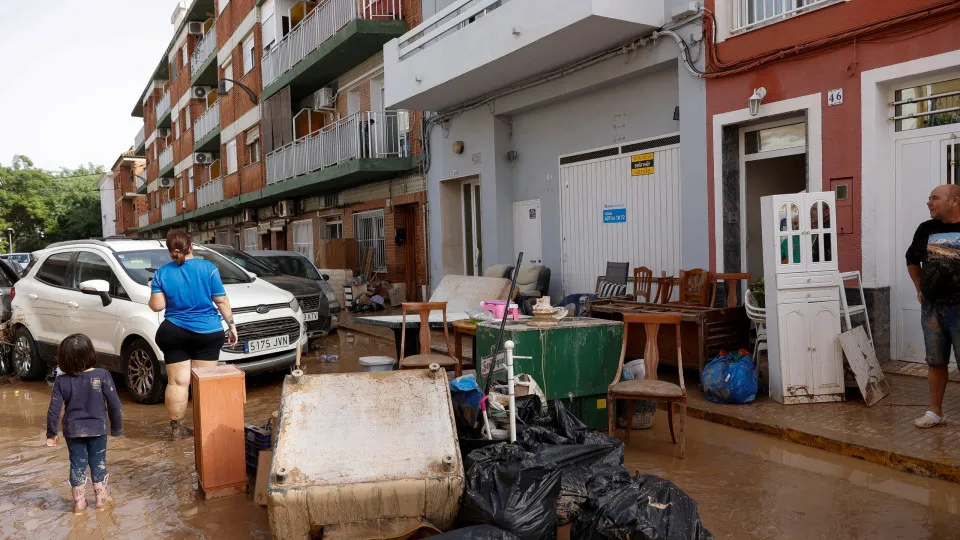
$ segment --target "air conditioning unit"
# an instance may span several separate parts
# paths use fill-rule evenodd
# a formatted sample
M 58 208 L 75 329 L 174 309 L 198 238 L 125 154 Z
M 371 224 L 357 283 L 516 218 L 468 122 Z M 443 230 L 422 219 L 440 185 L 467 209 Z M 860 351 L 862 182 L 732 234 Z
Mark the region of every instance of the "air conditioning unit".
M 188 22 L 188 33 L 192 35 L 202 36 L 204 33 L 204 24 L 201 22 Z
M 319 109 L 332 108 L 334 105 L 334 93 L 332 87 L 324 87 L 314 93 L 314 100 L 313 109 Z
M 214 161 L 212 153 L 202 152 L 198 152 L 194 154 L 194 163 L 198 165 L 210 165 Z
M 295 213 L 295 206 L 294 201 L 290 200 L 285 200 L 279 202 L 278 209 L 278 217 L 284 218 L 293 217 Z
M 248 223 L 257 221 L 257 217 L 256 210 L 251 208 L 252 209 L 244 209 L 242 216 L 243 222 Z
M 214 91 L 213 87 L 200 86 L 196 86 L 191 88 L 191 95 L 193 99 L 206 99 L 208 95 Z
M 159 179 L 159 187 L 167 189 L 173 188 L 175 182 L 174 178 L 168 177 L 164 177 Z

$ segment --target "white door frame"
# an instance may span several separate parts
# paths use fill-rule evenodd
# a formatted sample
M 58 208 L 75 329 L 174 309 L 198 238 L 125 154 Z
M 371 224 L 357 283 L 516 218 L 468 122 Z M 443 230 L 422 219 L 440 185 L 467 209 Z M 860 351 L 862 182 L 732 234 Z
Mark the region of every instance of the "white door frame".
M 484 269 L 478 268 L 477 259 L 477 255 L 482 253 L 482 244 L 477 242 L 477 233 L 481 227 L 480 218 L 478 214 L 477 194 L 479 193 L 480 181 L 478 177 L 460 182 L 460 211 L 462 228 L 463 246 L 464 272 L 466 274 L 468 266 L 467 261 L 467 255 L 468 249 L 472 250 L 473 258 L 474 276 L 482 276 Z M 474 223 L 467 223 L 466 216 L 464 210 L 466 202 L 464 196 L 464 186 L 471 186 L 470 190 L 471 194 L 471 212 Z M 473 241 L 468 247 L 467 236 L 467 227 L 470 227 L 472 231 L 471 237 Z
M 739 165 L 740 199 L 739 206 L 740 210 L 741 264 L 740 272 L 747 272 L 747 209 L 746 190 L 747 186 L 746 169 L 746 162 L 803 154 L 807 153 L 806 143 L 804 146 L 767 152 L 760 152 L 750 155 L 746 155 L 745 142 L 745 134 L 749 132 L 801 123 L 806 123 L 806 118 L 799 116 L 793 118 L 756 125 L 742 127 L 739 132 L 739 152 L 740 156 Z M 805 185 L 809 191 L 809 178 L 806 178 Z
M 806 113 L 806 128 L 808 163 L 807 191 L 821 191 L 823 186 L 822 171 L 822 111 L 823 93 L 816 93 L 800 97 L 762 104 L 758 115 L 751 116 L 748 108 L 713 115 L 713 181 L 714 203 L 713 209 L 715 253 L 714 262 L 716 271 L 723 271 L 723 196 L 722 181 L 723 177 L 722 156 L 723 143 L 722 136 L 724 127 L 743 123 L 763 118 L 791 113 Z M 744 96 L 745 103 L 749 96 Z

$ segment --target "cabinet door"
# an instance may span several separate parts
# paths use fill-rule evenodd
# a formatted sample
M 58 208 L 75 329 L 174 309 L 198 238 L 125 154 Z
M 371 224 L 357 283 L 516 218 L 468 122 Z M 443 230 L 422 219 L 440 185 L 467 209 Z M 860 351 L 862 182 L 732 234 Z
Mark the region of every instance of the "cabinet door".
M 836 241 L 835 196 L 833 192 L 805 194 L 802 215 L 804 232 L 803 249 L 808 271 L 834 271 L 838 270 Z
M 779 316 L 779 342 L 782 384 L 784 396 L 805 396 L 813 394 L 813 386 L 810 380 L 810 362 L 811 348 L 808 331 L 808 303 L 799 303 L 797 304 L 781 304 Z
M 803 246 L 805 222 L 802 218 L 802 209 L 805 203 L 801 193 L 793 195 L 784 195 L 771 197 L 774 208 L 773 216 L 775 223 L 771 224 L 775 234 L 775 255 L 778 262 L 776 269 L 776 274 L 801 272 L 807 269 L 807 260 Z
M 815 385 L 814 393 L 819 394 L 832 394 L 844 392 L 844 383 L 841 350 L 839 339 L 840 327 L 840 309 L 839 300 L 811 303 L 807 309 L 807 313 L 812 351 L 813 376 Z

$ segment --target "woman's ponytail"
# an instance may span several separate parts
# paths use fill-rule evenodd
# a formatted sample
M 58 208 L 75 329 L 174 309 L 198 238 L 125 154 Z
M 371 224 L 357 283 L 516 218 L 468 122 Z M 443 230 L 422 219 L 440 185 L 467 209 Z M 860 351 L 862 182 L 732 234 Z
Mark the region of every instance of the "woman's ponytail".
M 175 229 L 168 232 L 166 243 L 168 250 L 178 265 L 184 264 L 186 257 L 190 254 L 192 246 L 192 240 L 189 234 L 185 231 L 181 229 Z

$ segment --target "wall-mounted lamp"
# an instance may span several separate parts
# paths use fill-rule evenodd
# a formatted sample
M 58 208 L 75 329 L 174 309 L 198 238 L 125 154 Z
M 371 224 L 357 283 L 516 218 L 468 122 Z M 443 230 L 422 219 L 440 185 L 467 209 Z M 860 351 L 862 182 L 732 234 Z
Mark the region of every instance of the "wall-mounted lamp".
M 452 149 L 455 154 L 462 154 L 464 150 L 465 146 L 463 141 L 455 141 L 452 146 Z
M 749 112 L 751 116 L 756 116 L 759 112 L 759 108 L 762 101 L 765 97 L 767 92 L 764 87 L 756 88 L 753 94 L 748 100 L 749 108 Z

